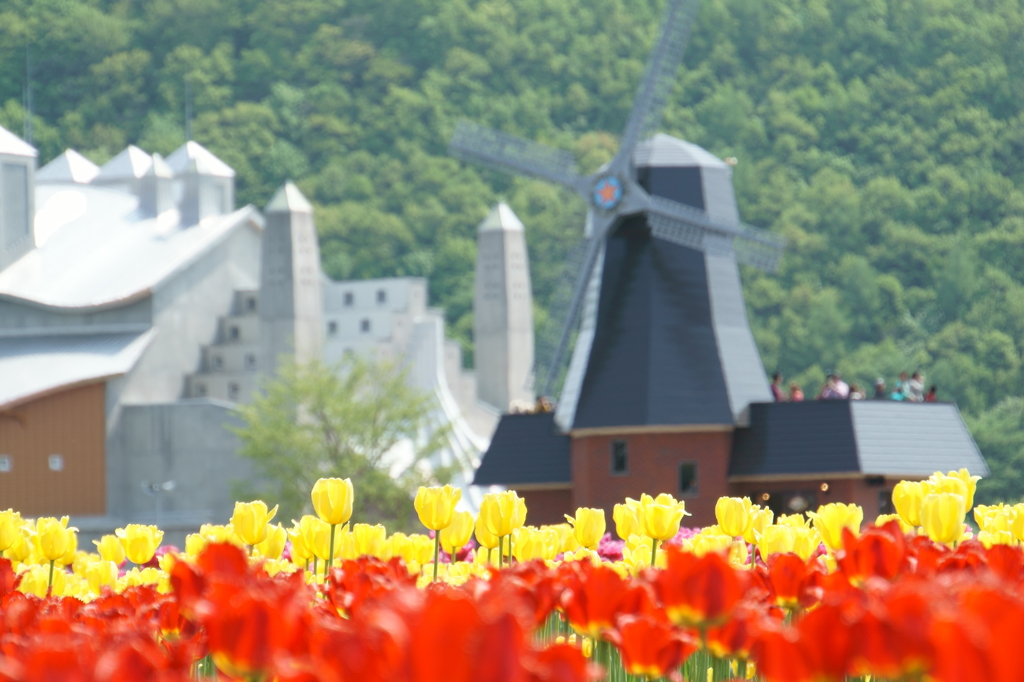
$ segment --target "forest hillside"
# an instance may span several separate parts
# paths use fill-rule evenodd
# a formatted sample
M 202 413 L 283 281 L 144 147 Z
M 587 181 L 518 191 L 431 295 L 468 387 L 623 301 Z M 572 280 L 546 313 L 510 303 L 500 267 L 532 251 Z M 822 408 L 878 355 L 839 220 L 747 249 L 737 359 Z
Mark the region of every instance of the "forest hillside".
M 472 287 L 475 227 L 495 200 L 506 198 L 526 224 L 540 321 L 567 249 L 580 237 L 583 203 L 538 181 L 514 179 L 460 164 L 445 155 L 446 142 L 461 117 L 575 151 L 584 170 L 593 169 L 612 154 L 662 13 L 659 0 L 8 0 L 0 8 L 0 125 L 22 132 L 27 73 L 31 73 L 34 140 L 44 162 L 72 146 L 100 164 L 129 143 L 167 154 L 185 140 L 185 93 L 191 92 L 193 136 L 238 170 L 238 201 L 264 205 L 279 182 L 292 177 L 316 205 L 324 268 L 334 278 L 416 275 L 429 276 L 432 304 L 445 307 L 451 329 L 472 359 Z M 1018 500 L 1024 495 L 1024 32 L 1024 4 L 1017 0 L 704 0 L 663 129 L 737 161 L 735 183 L 744 221 L 786 235 L 790 246 L 777 275 L 743 270 L 750 317 L 768 372 L 779 370 L 813 396 L 830 368 L 869 390 L 877 376 L 892 382 L 901 370 L 921 370 L 943 399 L 957 400 L 994 470 L 980 498 Z

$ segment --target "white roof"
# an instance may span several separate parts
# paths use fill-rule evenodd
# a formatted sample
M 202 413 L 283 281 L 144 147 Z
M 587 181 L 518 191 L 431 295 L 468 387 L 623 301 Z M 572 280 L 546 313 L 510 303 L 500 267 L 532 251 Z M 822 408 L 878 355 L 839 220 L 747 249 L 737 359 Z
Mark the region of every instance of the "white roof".
M 265 213 L 295 213 L 299 212 L 312 213 L 312 206 L 297 187 L 289 180 L 277 191 L 265 208 Z
M 233 169 L 197 142 L 189 141 L 176 150 L 166 158 L 167 164 L 176 175 L 182 175 L 188 167 L 190 161 L 195 161 L 199 174 L 221 177 L 235 177 L 236 173 Z
M 144 332 L 37 336 L 0 337 L 0 376 L 4 377 L 0 385 L 0 409 L 54 392 L 59 389 L 85 384 L 124 374 L 134 366 L 154 335 L 153 329 Z
M 85 308 L 118 304 L 140 298 L 192 261 L 238 226 L 248 223 L 261 226 L 262 219 L 254 208 L 247 207 L 227 215 L 210 217 L 197 225 L 181 227 L 177 210 L 168 211 L 157 217 L 142 217 L 138 210 L 138 198 L 131 194 L 101 187 L 65 185 L 44 185 L 37 188 L 35 227 L 37 247 L 0 272 L 0 295 L 63 308 Z
M 143 177 L 150 168 L 152 161 L 152 157 L 141 149 L 133 145 L 129 146 L 101 167 L 99 173 L 95 178 L 97 182 L 113 181 L 129 179 L 137 179 Z
M 20 156 L 36 157 L 37 153 L 36 149 L 14 134 L 0 126 L 0 154 L 4 154 Z
M 726 169 L 730 167 L 720 159 L 698 145 L 659 132 L 651 138 L 637 145 L 633 159 L 635 165 L 645 167 L 691 167 L 695 166 Z
M 481 223 L 478 228 L 479 232 L 498 230 L 523 231 L 524 227 L 522 223 L 512 209 L 505 202 L 500 202 L 493 208 Z
M 73 149 L 68 149 L 60 155 L 38 170 L 35 177 L 37 183 L 64 183 L 89 184 L 100 172 L 99 167 Z

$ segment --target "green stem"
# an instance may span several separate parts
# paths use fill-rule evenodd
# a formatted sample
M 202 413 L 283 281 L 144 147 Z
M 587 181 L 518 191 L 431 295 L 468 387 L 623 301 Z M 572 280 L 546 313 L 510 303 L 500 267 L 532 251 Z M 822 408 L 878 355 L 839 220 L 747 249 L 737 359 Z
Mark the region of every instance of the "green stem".
M 511 565 L 513 560 L 513 539 L 511 533 L 508 537 L 508 564 Z
M 49 571 L 48 588 L 47 592 L 49 593 L 52 588 L 54 571 L 54 567 L 55 561 L 51 560 L 49 563 Z
M 453 565 L 457 562 L 457 558 L 456 554 L 457 552 L 457 548 L 453 545 L 450 552 L 451 564 Z
M 654 568 L 656 560 L 657 552 L 658 540 L 652 537 L 652 546 L 651 563 L 651 567 Z
M 498 562 L 499 569 L 502 565 L 504 553 L 503 550 L 504 536 L 499 536 L 499 564 Z
M 325 579 L 332 565 L 334 552 L 335 540 L 336 524 L 331 524 L 331 530 L 329 548 L 329 556 L 327 560 L 325 571 Z
M 437 578 L 440 543 L 440 531 L 435 531 L 435 545 L 434 554 L 433 577 L 432 581 L 436 582 Z
M 492 554 L 493 548 L 487 548 L 487 564 L 490 565 L 492 561 Z

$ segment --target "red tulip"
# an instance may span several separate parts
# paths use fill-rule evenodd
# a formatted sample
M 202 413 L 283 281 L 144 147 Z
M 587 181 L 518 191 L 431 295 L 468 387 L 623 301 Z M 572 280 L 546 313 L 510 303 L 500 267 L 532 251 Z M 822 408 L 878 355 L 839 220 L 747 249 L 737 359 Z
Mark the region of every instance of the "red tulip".
M 733 568 L 724 557 L 716 553 L 709 553 L 701 557 L 670 547 L 666 549 L 668 567 L 655 577 L 655 587 L 668 618 L 677 624 L 706 627 L 724 622 L 744 593 L 748 580 L 747 573 Z
M 692 639 L 681 631 L 669 624 L 648 616 L 625 616 L 620 618 L 616 629 L 611 635 L 611 639 L 618 647 L 622 655 L 623 665 L 627 673 L 634 675 L 643 675 L 651 678 L 662 677 L 677 669 L 681 664 L 696 648 Z

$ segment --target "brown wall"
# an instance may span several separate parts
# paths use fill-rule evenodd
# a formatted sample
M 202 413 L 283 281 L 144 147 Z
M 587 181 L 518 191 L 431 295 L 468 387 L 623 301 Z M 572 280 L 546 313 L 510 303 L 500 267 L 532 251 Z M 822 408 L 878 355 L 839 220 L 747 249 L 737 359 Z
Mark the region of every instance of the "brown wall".
M 826 475 L 816 479 L 781 481 L 731 483 L 729 495 L 750 497 L 756 504 L 767 504 L 777 513 L 794 513 L 793 509 L 787 508 L 788 501 L 797 493 L 808 501 L 808 510 L 814 511 L 819 505 L 835 502 L 854 503 L 864 508 L 864 522 L 873 522 L 879 513 L 892 513 L 891 509 L 884 508 L 891 502 L 891 490 L 900 479 L 894 478 L 862 477 L 830 478 Z M 822 484 L 827 484 L 827 491 L 821 491 Z M 766 502 L 762 497 L 766 494 L 770 497 Z
M 525 499 L 527 508 L 527 523 L 534 526 L 562 523 L 566 522 L 565 514 L 573 515 L 576 511 L 572 504 L 572 493 L 569 487 L 561 489 L 516 489 L 517 494 Z
M 592 507 L 606 509 L 609 531 L 614 529 L 611 514 L 615 504 L 620 503 L 628 496 L 638 500 L 643 492 L 654 495 L 664 492 L 680 497 L 678 486 L 679 465 L 684 462 L 697 462 L 698 492 L 696 497 L 682 496 L 691 515 L 683 520 L 684 526 L 703 526 L 715 523 L 714 508 L 718 497 L 728 494 L 727 474 L 732 441 L 732 431 L 694 433 L 654 433 L 573 437 L 571 449 L 572 478 L 574 485 L 573 507 Z M 614 440 L 626 440 L 628 452 L 628 471 L 625 475 L 611 474 L 611 447 Z
M 8 409 L 0 412 L 0 455 L 8 455 L 12 461 L 11 471 L 0 474 L 0 509 L 12 508 L 26 516 L 56 515 L 101 515 L 105 513 L 105 444 L 104 383 L 100 382 L 68 390 Z M 52 453 L 63 456 L 63 470 L 51 472 L 48 459 Z

